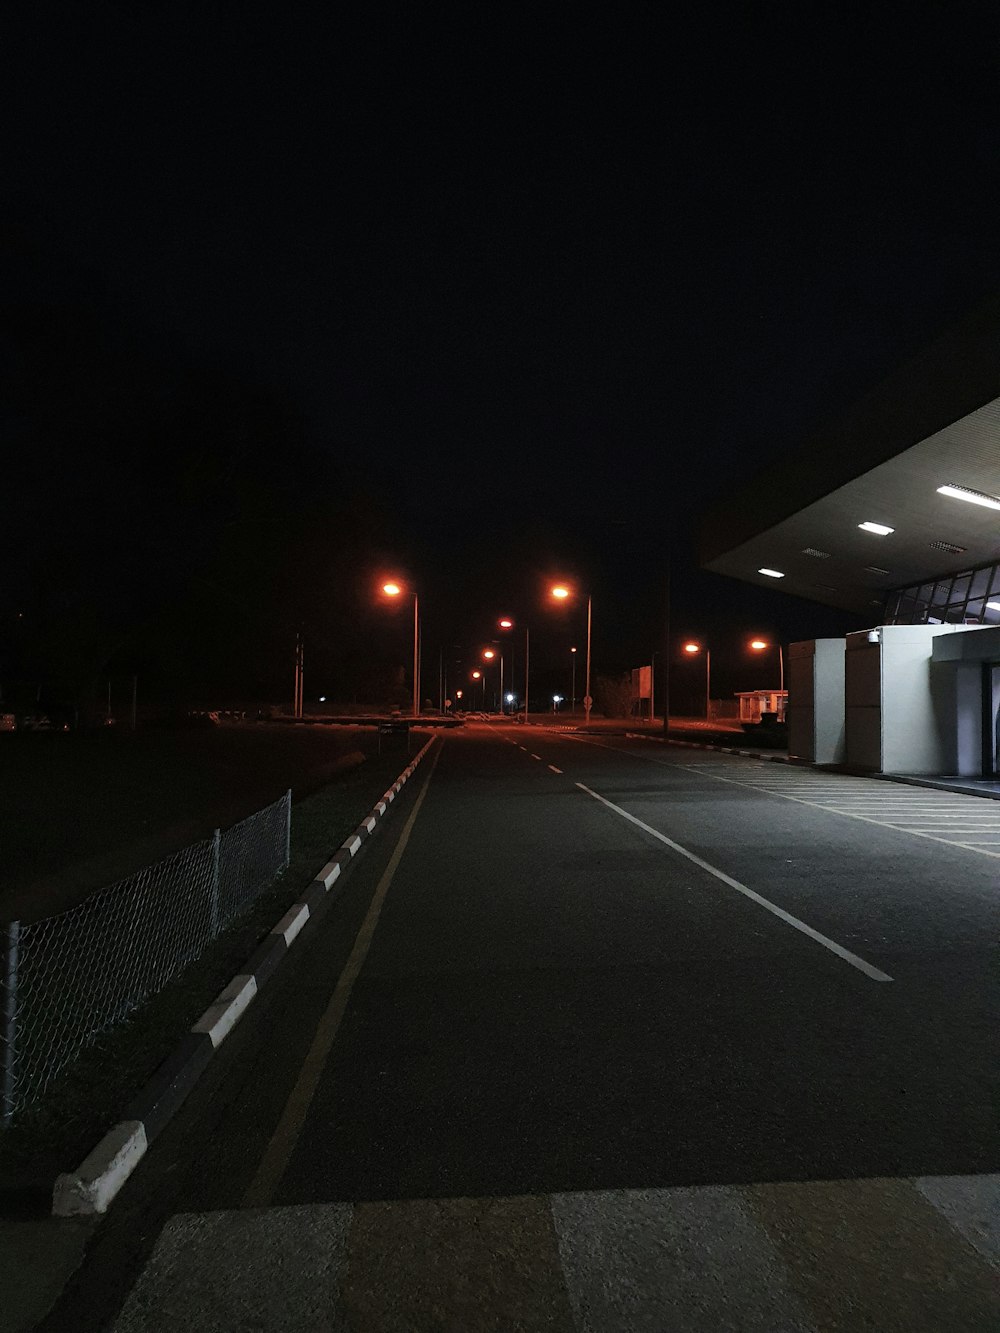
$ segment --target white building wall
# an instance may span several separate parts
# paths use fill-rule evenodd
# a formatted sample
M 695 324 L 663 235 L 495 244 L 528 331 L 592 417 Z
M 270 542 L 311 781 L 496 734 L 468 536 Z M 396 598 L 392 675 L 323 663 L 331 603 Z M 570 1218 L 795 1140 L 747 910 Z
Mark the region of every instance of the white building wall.
M 846 636 L 845 705 L 847 738 L 846 763 L 867 770 L 904 774 L 938 774 L 957 770 L 957 679 L 954 670 L 947 672 L 932 670 L 932 643 L 936 637 L 962 632 L 966 627 L 958 625 L 887 626 Z
M 842 763 L 845 757 L 844 677 L 845 673 L 845 642 L 842 637 L 793 643 L 789 647 L 788 665 L 789 671 L 789 754 L 817 763 Z

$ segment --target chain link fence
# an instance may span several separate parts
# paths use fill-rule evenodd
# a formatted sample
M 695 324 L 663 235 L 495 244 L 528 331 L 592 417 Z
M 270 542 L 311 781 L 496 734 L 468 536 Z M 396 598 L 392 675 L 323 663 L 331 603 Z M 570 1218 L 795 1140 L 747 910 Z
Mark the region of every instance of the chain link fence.
M 196 843 L 93 895 L 75 908 L 28 925 L 15 922 L 0 927 L 3 1006 L 0 1012 L 0 1113 L 5 1124 L 21 1109 L 39 1100 L 52 1079 L 98 1036 L 117 1025 L 193 961 L 222 930 L 247 911 L 289 863 L 291 794 L 289 790 L 280 800 L 212 838 Z

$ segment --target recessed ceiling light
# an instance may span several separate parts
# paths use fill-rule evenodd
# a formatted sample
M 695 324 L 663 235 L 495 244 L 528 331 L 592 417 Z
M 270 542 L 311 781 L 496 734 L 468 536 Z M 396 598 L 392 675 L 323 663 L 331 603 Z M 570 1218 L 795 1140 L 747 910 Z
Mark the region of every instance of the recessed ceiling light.
M 858 524 L 859 529 L 881 536 L 889 535 L 894 532 L 894 528 L 881 524 L 869 521 Z
M 782 578 L 785 576 L 782 572 L 766 567 L 760 567 L 757 572 L 763 575 L 774 578 Z
M 829 558 L 830 553 L 814 548 L 808 547 L 803 549 L 802 553 L 818 559 L 824 559 Z
M 938 493 L 985 507 L 1000 510 L 1000 498 L 995 496 L 965 487 L 952 485 L 944 485 L 937 488 Z

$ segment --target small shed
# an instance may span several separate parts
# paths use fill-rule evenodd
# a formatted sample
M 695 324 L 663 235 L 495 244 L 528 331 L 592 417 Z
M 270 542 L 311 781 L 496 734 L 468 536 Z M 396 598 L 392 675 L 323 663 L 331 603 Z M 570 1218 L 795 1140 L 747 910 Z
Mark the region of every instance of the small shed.
M 739 703 L 739 719 L 742 726 L 759 725 L 763 723 L 784 722 L 786 713 L 788 690 L 756 690 L 735 693 Z

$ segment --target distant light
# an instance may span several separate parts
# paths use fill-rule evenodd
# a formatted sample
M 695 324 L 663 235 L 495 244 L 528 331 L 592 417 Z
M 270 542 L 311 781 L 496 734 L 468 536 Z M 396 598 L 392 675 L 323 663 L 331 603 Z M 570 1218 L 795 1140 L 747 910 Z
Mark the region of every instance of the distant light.
M 500 628 L 505 629 L 513 628 L 514 622 L 508 618 L 501 618 L 498 623 Z
M 319 702 L 326 702 L 326 696 L 319 696 Z
M 507 693 L 505 697 L 507 703 L 513 703 L 515 700 L 515 695 L 512 693 Z
M 954 485 L 944 485 L 937 488 L 937 492 L 946 496 L 1000 511 L 1000 498 L 968 488 Z
M 557 704 L 563 701 L 563 696 L 556 694 L 552 696 L 553 702 Z
M 486 649 L 483 653 L 483 657 L 488 660 L 492 659 L 496 656 L 495 652 L 491 649 Z
M 459 689 L 459 690 L 456 691 L 456 696 L 459 700 L 463 697 L 463 691 Z
M 684 651 L 691 654 L 696 653 L 700 651 L 700 645 L 694 642 L 689 642 L 684 645 Z
M 757 572 L 763 575 L 774 578 L 784 578 L 784 573 L 774 569 L 766 567 L 760 567 Z
M 894 532 L 894 528 L 881 524 L 869 521 L 865 521 L 857 525 L 859 529 L 878 535 L 883 536 L 889 535 Z
M 564 586 L 559 585 L 553 587 L 551 590 L 551 595 L 555 598 L 561 600 L 568 598 L 571 595 L 569 589 Z
M 577 652 L 577 648 L 575 647 L 571 647 L 570 651 L 571 653 L 575 653 Z
M 477 680 L 481 678 L 481 672 L 478 670 L 474 670 L 471 674 L 472 679 Z
M 401 593 L 401 587 L 396 583 L 392 582 L 388 582 L 383 585 L 382 591 L 389 596 L 395 596 Z
M 755 650 L 761 650 L 766 649 L 769 645 L 767 642 L 759 639 L 755 639 L 750 643 L 750 647 Z

